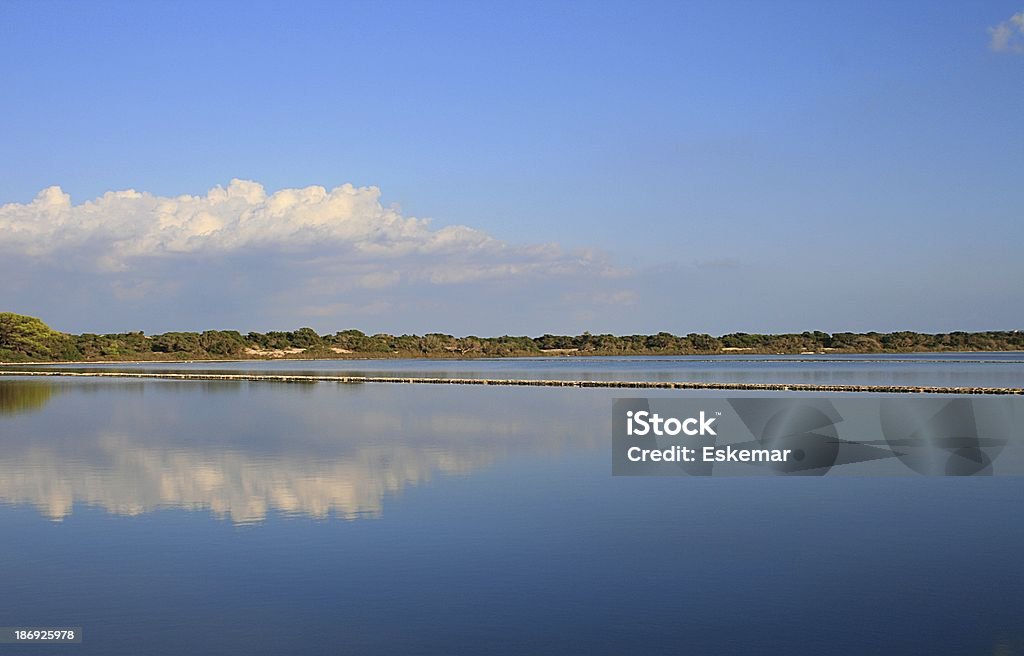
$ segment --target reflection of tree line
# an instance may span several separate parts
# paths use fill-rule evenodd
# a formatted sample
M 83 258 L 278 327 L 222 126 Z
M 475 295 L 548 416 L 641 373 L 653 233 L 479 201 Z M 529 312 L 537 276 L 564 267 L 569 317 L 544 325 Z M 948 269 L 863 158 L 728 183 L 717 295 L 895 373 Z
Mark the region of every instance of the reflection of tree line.
M 49 381 L 45 382 L 34 380 L 0 380 L 0 416 L 40 410 L 56 395 L 64 389 L 63 383 Z M 81 386 L 76 388 L 77 393 L 100 393 L 115 390 L 125 392 L 142 393 L 143 387 L 137 383 L 131 382 L 104 381 L 103 386 Z M 232 391 L 239 391 L 245 383 L 233 381 L 190 381 L 192 388 L 206 393 Z
M 47 403 L 57 390 L 57 386 L 47 383 L 32 381 L 0 381 L 0 414 L 12 414 L 31 411 L 40 409 Z

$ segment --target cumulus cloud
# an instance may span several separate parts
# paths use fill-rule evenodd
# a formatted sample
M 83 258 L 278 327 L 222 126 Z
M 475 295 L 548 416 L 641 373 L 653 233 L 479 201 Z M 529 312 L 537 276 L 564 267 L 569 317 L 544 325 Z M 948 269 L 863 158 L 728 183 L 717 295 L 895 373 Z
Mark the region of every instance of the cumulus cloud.
M 587 250 L 567 254 L 558 245 L 512 246 L 479 230 L 459 225 L 433 229 L 429 220 L 403 216 L 397 208 L 382 206 L 379 188 L 344 185 L 328 190 L 320 186 L 281 190 L 269 195 L 260 183 L 235 179 L 226 188 L 214 187 L 204 196 L 163 197 L 131 190 L 109 192 L 96 199 L 75 206 L 60 186 L 46 188 L 31 203 L 0 205 L 0 251 L 38 258 L 84 258 L 101 271 L 124 271 L 143 259 L 195 255 L 230 255 L 248 251 L 298 253 L 321 260 L 320 265 L 336 274 L 340 264 L 350 275 L 350 283 L 367 288 L 388 288 L 407 275 L 441 285 L 532 274 L 572 274 L 584 271 L 612 277 L 619 273 L 598 254 Z M 416 266 L 405 270 L 393 266 L 394 260 L 416 261 Z M 388 269 L 369 264 L 392 260 Z
M 73 301 L 93 308 L 106 297 L 108 308 L 149 305 L 149 316 L 196 313 L 190 324 L 208 327 L 210 318 L 226 311 L 224 322 L 251 315 L 278 323 L 267 310 L 274 307 L 290 324 L 304 316 L 326 318 L 360 315 L 400 316 L 451 315 L 454 305 L 464 304 L 463 313 L 480 312 L 481 298 L 491 303 L 496 291 L 530 300 L 550 291 L 552 298 L 568 288 L 600 286 L 602 281 L 630 275 L 599 252 L 587 249 L 567 250 L 556 244 L 511 244 L 480 230 L 460 225 L 436 227 L 428 220 L 404 215 L 397 207 L 383 205 L 379 188 L 346 184 L 330 189 L 314 186 L 269 192 L 257 182 L 236 179 L 203 195 L 160 196 L 134 190 L 112 191 L 78 205 L 58 186 L 45 189 L 30 202 L 0 205 L 0 274 L 9 274 L 6 284 L 0 279 L 0 300 L 14 309 L 24 306 L 24 298 L 37 299 L 42 289 L 27 290 L 9 275 L 27 276 L 54 299 L 52 304 L 69 312 Z M 438 291 L 475 289 L 478 300 L 463 291 Z
M 395 208 L 382 205 L 379 188 L 342 185 L 331 190 L 318 186 L 281 190 L 269 195 L 260 183 L 235 179 L 225 189 L 217 185 L 204 196 L 163 197 L 131 190 L 108 192 L 99 198 L 78 205 L 58 186 L 46 188 L 31 203 L 0 205 L 0 234 L 4 235 L 2 249 L 39 257 L 81 249 L 91 251 L 99 265 L 113 270 L 129 267 L 133 259 L 197 253 L 202 254 L 232 253 L 255 248 L 298 250 L 329 247 L 357 259 L 426 255 L 441 257 L 479 255 L 489 263 L 476 274 L 446 270 L 433 277 L 440 282 L 477 276 L 516 274 L 542 262 L 564 265 L 567 259 L 556 246 L 513 248 L 479 230 L 460 225 L 433 229 L 428 220 L 404 216 Z
M 1007 20 L 989 29 L 990 37 L 990 47 L 993 51 L 1018 54 L 1024 54 L 1024 10 L 1012 16 Z

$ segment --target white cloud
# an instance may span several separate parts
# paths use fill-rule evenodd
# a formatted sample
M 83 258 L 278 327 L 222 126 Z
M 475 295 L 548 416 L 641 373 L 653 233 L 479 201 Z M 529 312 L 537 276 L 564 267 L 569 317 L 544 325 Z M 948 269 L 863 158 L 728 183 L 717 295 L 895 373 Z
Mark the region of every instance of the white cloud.
M 98 332 L 128 328 L 155 331 L 217 327 L 264 329 L 310 325 L 325 332 L 356 326 L 389 331 L 444 331 L 489 334 L 532 330 L 535 324 L 550 325 L 567 310 L 560 294 L 573 291 L 576 305 L 602 305 L 590 294 L 633 274 L 614 265 L 604 253 L 586 249 L 568 250 L 556 244 L 512 244 L 468 226 L 435 227 L 427 220 L 403 215 L 397 207 L 383 206 L 378 188 L 343 185 L 330 190 L 317 186 L 268 192 L 256 182 L 233 180 L 226 188 L 216 187 L 203 196 L 164 197 L 133 190 L 107 192 L 97 199 L 77 204 L 58 186 L 43 190 L 32 202 L 0 205 L 0 308 L 41 316 L 60 329 Z
M 993 51 L 1020 54 L 1024 54 L 1024 12 L 1019 12 L 997 26 L 989 28 L 990 38 L 990 47 Z
M 592 252 L 566 253 L 556 245 L 514 247 L 474 228 L 458 225 L 434 229 L 428 220 L 403 216 L 397 208 L 381 205 L 379 188 L 344 185 L 328 190 L 320 186 L 281 190 L 269 195 L 260 183 L 235 179 L 225 189 L 217 185 L 204 196 L 163 197 L 131 190 L 109 192 L 94 200 L 74 206 L 69 195 L 56 186 L 45 189 L 30 203 L 0 205 L 0 251 L 36 258 L 85 258 L 92 268 L 111 272 L 129 270 L 139 259 L 268 251 L 326 257 L 333 263 L 343 262 L 348 266 L 402 258 L 416 264 L 408 269 L 371 267 L 358 273 L 357 286 L 377 289 L 395 284 L 401 279 L 418 279 L 443 284 L 534 274 L 583 273 L 613 275 L 617 272 Z

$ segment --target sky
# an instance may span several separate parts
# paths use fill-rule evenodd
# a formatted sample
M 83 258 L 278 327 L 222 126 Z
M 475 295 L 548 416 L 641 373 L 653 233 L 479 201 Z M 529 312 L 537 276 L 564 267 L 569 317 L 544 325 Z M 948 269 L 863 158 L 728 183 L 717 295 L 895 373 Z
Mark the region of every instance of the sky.
M 1024 2 L 465 2 L 0 2 L 0 310 L 30 314 L 65 332 L 313 329 L 468 335 L 582 333 L 1015 330 L 1024 323 Z

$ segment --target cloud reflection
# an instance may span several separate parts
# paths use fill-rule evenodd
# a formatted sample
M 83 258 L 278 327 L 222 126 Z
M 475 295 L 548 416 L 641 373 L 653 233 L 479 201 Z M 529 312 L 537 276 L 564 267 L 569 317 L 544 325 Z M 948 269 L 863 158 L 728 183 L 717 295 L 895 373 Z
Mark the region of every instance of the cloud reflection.
M 344 519 L 380 517 L 387 499 L 440 476 L 470 474 L 516 452 L 548 453 L 563 450 L 570 440 L 593 444 L 594 435 L 575 435 L 570 424 L 556 431 L 543 424 L 559 411 L 560 395 L 553 390 L 519 390 L 431 389 L 418 386 L 349 386 L 227 385 L 215 395 L 205 386 L 160 383 L 129 385 L 65 385 L 62 398 L 36 414 L 0 420 L 4 440 L 0 454 L 0 502 L 33 505 L 48 518 L 59 521 L 72 514 L 76 502 L 101 507 L 116 515 L 135 516 L 165 507 L 207 511 L 237 523 L 262 522 L 270 513 Z M 44 394 L 13 381 L 7 398 L 42 398 Z

